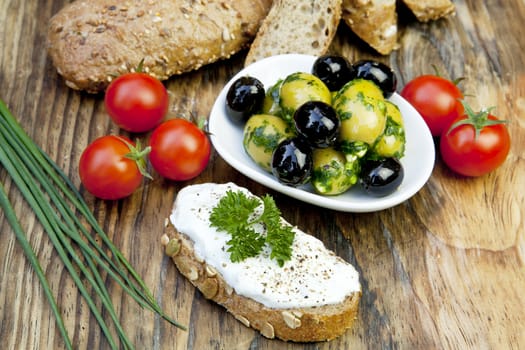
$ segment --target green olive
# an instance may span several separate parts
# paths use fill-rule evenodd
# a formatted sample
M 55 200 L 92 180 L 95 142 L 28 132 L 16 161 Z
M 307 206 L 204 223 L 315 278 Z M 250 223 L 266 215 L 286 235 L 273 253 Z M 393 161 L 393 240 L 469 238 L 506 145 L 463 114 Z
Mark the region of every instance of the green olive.
M 303 72 L 295 72 L 286 77 L 281 86 L 280 91 L 280 105 L 284 113 L 283 118 L 290 122 L 296 109 L 306 102 L 311 101 L 321 101 L 331 105 L 331 93 L 327 86 L 317 77 L 312 74 Z
M 398 106 L 392 102 L 388 100 L 385 100 L 385 102 L 387 110 L 387 116 L 393 120 L 396 123 L 402 127 L 404 126 L 404 121 L 400 110 Z
M 362 96 L 366 96 L 380 100 L 384 99 L 383 93 L 379 86 L 370 80 L 362 79 L 353 79 L 347 83 L 339 90 L 334 99 L 334 106 L 343 101 L 347 99 L 353 100 L 354 99 Z
M 313 150 L 313 168 L 311 182 L 315 190 L 322 195 L 337 195 L 346 191 L 356 183 L 358 179 L 358 174 L 353 169 L 346 166 L 346 162 L 345 155 L 331 147 Z
M 279 103 L 280 99 L 280 88 L 284 80 L 280 79 L 272 86 L 267 90 L 263 103 L 262 112 L 263 114 L 267 114 L 279 116 L 281 115 L 281 108 Z
M 288 138 L 294 136 L 293 129 L 282 119 L 276 116 L 264 114 L 257 114 L 250 117 L 246 123 L 244 128 L 243 141 L 243 145 L 245 150 L 252 160 L 265 170 L 271 173 L 271 164 L 273 152 L 279 143 Z
M 373 152 L 380 157 L 394 157 L 399 159 L 404 155 L 405 143 L 405 136 L 403 119 L 399 108 L 393 103 L 389 101 L 385 101 L 387 116 L 387 121 L 384 133 L 382 135 L 374 146 Z
M 341 98 L 335 106 L 336 111 L 341 120 L 340 133 L 339 137 L 341 141 L 352 142 L 363 142 L 371 146 L 375 143 L 378 138 L 382 135 L 386 124 L 386 107 L 384 98 L 380 100 L 367 96 L 359 96 L 353 99 Z

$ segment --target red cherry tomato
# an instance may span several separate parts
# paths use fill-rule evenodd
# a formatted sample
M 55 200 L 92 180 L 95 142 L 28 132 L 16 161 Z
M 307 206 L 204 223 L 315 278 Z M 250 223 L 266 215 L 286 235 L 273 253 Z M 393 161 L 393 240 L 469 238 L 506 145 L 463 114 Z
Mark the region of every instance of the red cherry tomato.
M 137 72 L 122 75 L 115 79 L 108 87 L 104 99 L 106 110 L 113 121 L 122 129 L 132 132 L 145 132 L 151 130 L 161 122 L 167 113 L 169 103 L 167 90 L 159 80 L 147 74 Z
M 507 128 L 503 121 L 499 120 L 487 111 L 476 113 L 472 112 L 468 106 L 465 106 L 467 114 L 455 120 L 453 124 L 442 134 L 440 142 L 440 148 L 442 159 L 449 168 L 458 173 L 465 176 L 480 176 L 490 172 L 497 168 L 505 161 L 510 149 L 510 136 Z
M 99 198 L 109 200 L 115 200 L 128 196 L 138 188 L 141 183 L 143 176 L 136 161 L 125 156 L 133 152 L 128 145 L 135 146 L 130 140 L 124 137 L 111 135 L 100 137 L 87 146 L 80 157 L 79 168 L 79 173 L 81 181 L 84 186 L 90 193 Z
M 404 98 L 420 113 L 428 126 L 433 136 L 437 137 L 441 135 L 446 127 L 454 120 L 464 114 L 464 109 L 460 101 L 463 97 L 462 93 L 455 83 L 442 77 L 431 75 L 422 75 L 412 80 L 405 85 L 400 94 Z
M 208 137 L 204 131 L 191 122 L 184 119 L 176 118 L 164 122 L 155 129 L 152 134 L 150 140 L 151 151 L 149 155 L 150 162 L 154 169 L 162 176 L 171 180 L 182 181 L 191 179 L 199 175 L 205 168 L 208 163 L 211 152 L 211 145 Z

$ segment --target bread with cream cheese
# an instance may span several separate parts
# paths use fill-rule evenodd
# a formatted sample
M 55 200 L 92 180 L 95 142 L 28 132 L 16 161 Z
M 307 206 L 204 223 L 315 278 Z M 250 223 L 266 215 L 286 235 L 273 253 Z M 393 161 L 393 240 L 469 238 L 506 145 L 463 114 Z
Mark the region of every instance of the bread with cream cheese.
M 245 61 L 245 66 L 263 58 L 280 54 L 298 53 L 319 56 L 326 53 L 336 33 L 341 17 L 341 0 L 327 0 L 295 1 L 275 0 L 267 16 L 264 20 L 254 40 L 251 45 Z
M 268 262 L 250 258 L 240 267 L 229 261 L 218 262 L 216 256 L 226 252 L 226 248 L 218 246 L 215 251 L 208 246 L 202 246 L 203 242 L 224 242 L 221 234 L 214 231 L 203 232 L 201 220 L 206 221 L 206 217 L 202 216 L 195 225 L 193 215 L 209 215 L 210 207 L 200 204 L 191 207 L 194 202 L 210 203 L 210 198 L 198 198 L 206 195 L 208 185 L 216 193 L 223 193 L 225 188 L 239 189 L 235 184 L 207 184 L 190 186 L 179 193 L 162 239 L 166 254 L 172 258 L 178 269 L 191 283 L 201 291 L 204 297 L 221 305 L 246 326 L 259 330 L 264 337 L 297 342 L 311 342 L 331 340 L 341 335 L 352 326 L 357 316 L 359 302 L 361 295 L 358 272 L 348 263 L 325 248 L 321 242 L 312 236 L 297 230 L 292 259 L 282 267 L 268 258 Z M 202 241 L 197 235 L 193 238 L 175 228 L 175 225 L 190 227 L 196 226 L 203 235 Z M 254 281 L 246 281 L 248 286 L 242 284 L 245 278 L 259 278 L 256 269 L 259 264 L 264 265 L 259 272 L 263 275 L 276 276 Z M 230 268 L 241 270 L 241 275 L 235 270 L 233 275 L 242 281 L 227 283 L 227 275 Z M 182 198 L 186 190 L 195 191 L 194 195 L 183 202 Z M 256 286 L 252 292 L 249 286 L 260 283 L 265 289 L 259 293 Z M 201 256 L 203 251 L 211 251 L 210 258 Z M 248 271 L 246 277 L 242 277 L 242 271 L 251 269 L 255 271 Z M 306 305 L 308 296 L 313 303 L 309 306 L 299 306 Z M 184 219 L 177 219 L 177 215 L 182 215 Z M 295 243 L 299 244 L 304 248 L 298 248 Z M 331 273 L 339 275 L 332 278 Z M 186 225 L 180 224 L 185 219 Z M 273 306 L 274 299 L 279 299 Z

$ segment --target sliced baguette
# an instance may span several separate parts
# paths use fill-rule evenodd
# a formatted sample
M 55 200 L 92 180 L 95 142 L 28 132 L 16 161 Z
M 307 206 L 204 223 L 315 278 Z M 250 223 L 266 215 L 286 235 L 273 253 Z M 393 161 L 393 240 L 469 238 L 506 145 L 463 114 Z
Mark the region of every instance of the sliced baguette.
M 143 71 L 163 80 L 173 75 L 197 69 L 203 65 L 227 58 L 247 46 L 253 38 L 271 6 L 271 0 L 215 0 L 199 1 L 177 0 L 143 1 L 137 0 L 122 2 L 111 0 L 77 0 L 67 5 L 50 19 L 47 37 L 48 53 L 59 74 L 61 74 L 69 87 L 90 92 L 97 92 L 103 90 L 115 76 L 134 70 L 143 60 Z
M 178 269 L 192 284 L 200 290 L 205 298 L 212 300 L 226 308 L 233 316 L 247 326 L 259 330 L 266 338 L 278 338 L 286 341 L 305 342 L 324 341 L 338 337 L 351 327 L 356 319 L 361 292 L 358 273 L 351 265 L 328 250 L 316 238 L 296 230 L 294 257 L 281 268 L 266 256 L 269 263 L 254 258 L 234 271 L 235 279 L 252 278 L 259 279 L 255 264 L 262 264 L 263 278 L 260 282 L 264 286 L 263 299 L 275 295 L 273 291 L 283 287 L 290 288 L 304 288 L 312 299 L 319 297 L 310 289 L 321 288 L 315 283 L 298 286 L 291 281 L 303 279 L 306 274 L 312 275 L 316 282 L 334 286 L 330 274 L 337 275 L 344 280 L 325 292 L 320 293 L 320 298 L 329 298 L 328 292 L 342 299 L 335 303 L 303 307 L 295 307 L 267 306 L 267 301 L 255 300 L 258 296 L 247 296 L 243 279 L 235 285 L 228 284 L 226 276 L 228 269 L 236 268 L 230 260 L 217 263 L 216 254 L 224 254 L 226 247 L 220 247 L 216 250 L 209 250 L 210 246 L 203 247 L 203 242 L 226 241 L 215 231 L 205 232 L 203 237 L 191 237 L 183 232 L 179 232 L 174 225 L 180 225 L 181 220 L 194 227 L 202 224 L 190 222 L 200 216 L 205 221 L 211 211 L 215 198 L 226 189 L 236 190 L 241 188 L 231 184 L 206 184 L 189 186 L 180 191 L 161 242 L 165 247 L 166 254 L 172 258 Z M 310 250 L 297 248 L 300 239 L 300 235 L 305 235 L 306 241 L 301 243 L 308 247 L 323 247 Z M 322 265 L 324 261 L 328 261 L 325 271 L 318 274 L 317 266 Z M 207 251 L 213 258 L 209 259 L 199 256 L 198 252 Z M 275 274 L 280 276 L 269 280 L 274 282 L 266 284 L 264 277 Z M 213 186 L 212 197 L 206 195 L 208 189 L 204 186 Z M 288 298 L 292 299 L 294 294 L 277 295 L 282 299 Z M 236 273 L 247 269 L 250 277 Z M 250 286 L 259 282 L 251 280 Z M 192 195 L 187 195 L 188 191 L 193 191 Z M 177 214 L 183 216 L 177 220 Z M 301 297 L 299 302 L 306 300 Z
M 438 19 L 455 13 L 455 7 L 452 1 L 448 0 L 403 0 L 403 2 L 414 14 L 419 21 L 425 22 Z
M 397 23 L 396 0 L 343 0 L 342 13 L 342 18 L 347 25 L 351 28 L 353 32 L 374 49 L 381 54 L 386 55 L 399 47 L 397 39 Z
M 319 56 L 326 53 L 336 33 L 341 17 L 341 0 L 324 0 L 296 1 L 274 0 L 271 9 L 261 26 L 254 40 L 251 45 L 245 61 L 245 66 L 263 58 L 279 54 L 298 53 Z

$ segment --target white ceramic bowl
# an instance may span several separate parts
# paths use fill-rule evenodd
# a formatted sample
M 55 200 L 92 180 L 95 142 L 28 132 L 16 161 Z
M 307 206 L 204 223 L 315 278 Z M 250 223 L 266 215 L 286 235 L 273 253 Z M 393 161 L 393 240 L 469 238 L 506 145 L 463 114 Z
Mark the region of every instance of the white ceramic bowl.
M 212 143 L 216 150 L 223 159 L 233 167 L 246 176 L 272 189 L 292 197 L 317 206 L 344 212 L 369 212 L 381 210 L 394 206 L 408 199 L 423 187 L 432 173 L 435 157 L 434 143 L 430 131 L 420 115 L 409 103 L 396 93 L 391 96 L 390 100 L 398 106 L 404 119 L 406 138 L 406 147 L 405 156 L 400 160 L 405 172 L 403 181 L 399 188 L 391 194 L 384 197 L 377 198 L 369 195 L 357 184 L 347 192 L 336 196 L 323 196 L 316 193 L 310 184 L 296 188 L 280 184 L 274 176 L 258 167 L 245 152 L 242 142 L 243 138 L 243 131 L 242 127 L 230 121 L 226 113 L 226 94 L 231 84 L 240 77 L 248 75 L 259 79 L 264 85 L 266 89 L 271 86 L 279 79 L 297 71 L 310 72 L 316 57 L 307 55 L 288 54 L 270 57 L 256 62 L 237 73 L 225 86 L 214 103 L 209 119 L 209 130 Z

